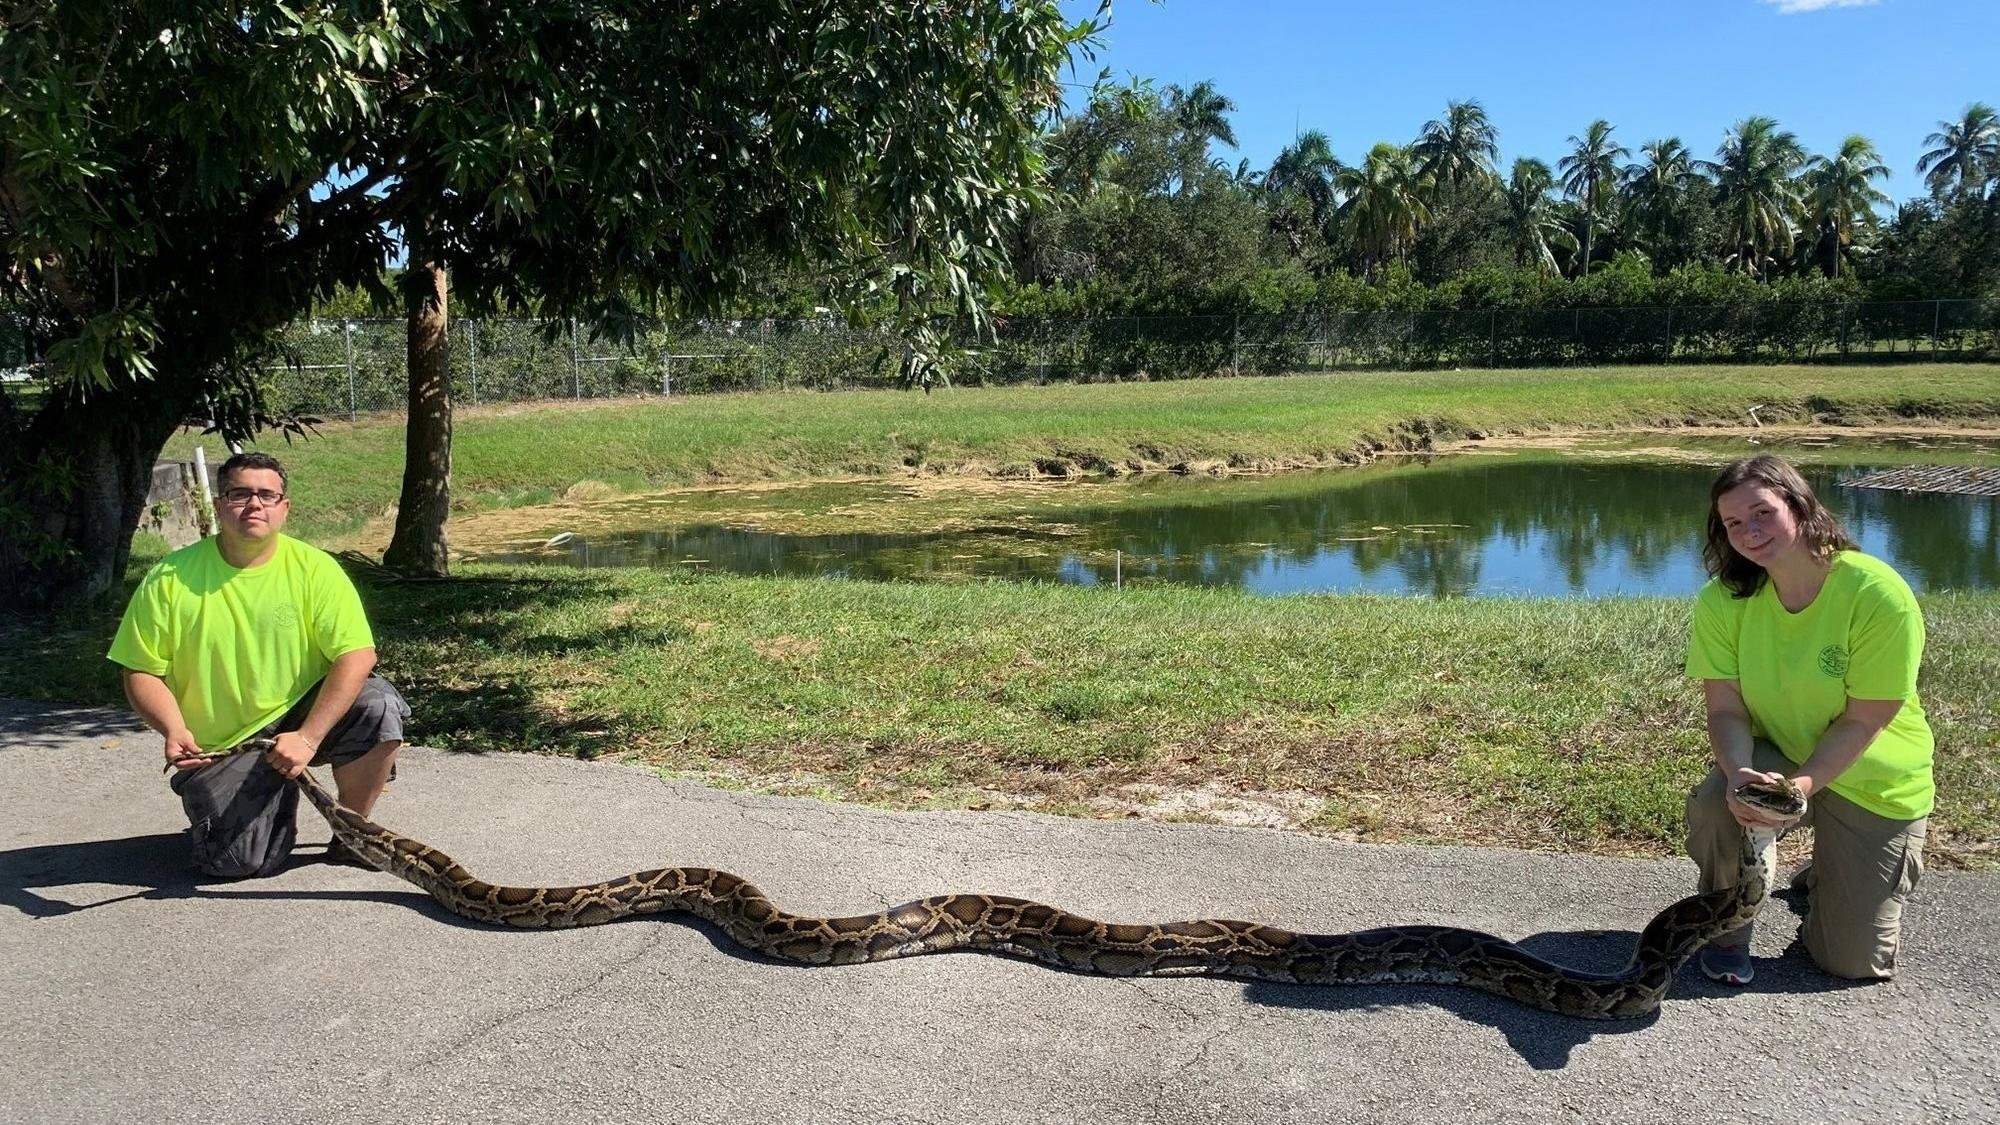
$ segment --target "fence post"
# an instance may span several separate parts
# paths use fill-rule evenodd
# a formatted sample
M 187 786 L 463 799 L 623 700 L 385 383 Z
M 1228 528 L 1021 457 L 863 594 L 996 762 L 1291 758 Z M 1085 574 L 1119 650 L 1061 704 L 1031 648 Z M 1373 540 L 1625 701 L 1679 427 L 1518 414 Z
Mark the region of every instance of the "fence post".
M 478 352 L 477 319 L 468 319 L 466 322 L 468 335 L 471 400 L 472 405 L 478 405 Z
M 569 323 L 574 397 L 580 401 L 581 395 L 580 370 L 580 359 L 576 320 L 572 318 Z
M 1581 324 L 1581 309 L 1579 308 L 1573 311 L 1573 361 L 1581 359 L 1582 347 Z M 1584 273 L 1587 274 L 1588 268 L 1587 261 L 1584 265 Z
M 1232 376 L 1240 376 L 1240 311 L 1232 313 L 1232 362 L 1231 366 Z
M 1934 361 L 1940 357 L 1940 348 L 1939 344 L 1941 311 L 1941 299 L 1934 299 L 1934 312 L 1932 336 L 1932 352 Z
M 663 364 L 662 387 L 663 398 L 671 395 L 671 366 L 672 354 L 663 352 L 662 360 Z
M 1497 308 L 1489 310 L 1489 367 L 1498 369 L 1497 355 Z
M 1671 363 L 1673 354 L 1673 332 L 1672 328 L 1673 316 L 1673 306 L 1668 306 L 1666 313 L 1666 323 L 1663 342 L 1663 363 Z
M 355 423 L 357 416 L 356 389 L 353 356 L 353 321 L 344 321 L 345 367 L 350 410 L 350 423 Z

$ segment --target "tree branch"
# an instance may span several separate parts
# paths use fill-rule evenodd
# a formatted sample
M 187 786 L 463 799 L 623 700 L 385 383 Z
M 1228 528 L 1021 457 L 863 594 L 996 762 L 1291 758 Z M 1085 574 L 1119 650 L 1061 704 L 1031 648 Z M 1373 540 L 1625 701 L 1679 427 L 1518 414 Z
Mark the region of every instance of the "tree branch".
M 264 226 L 274 224 L 283 216 L 285 209 L 324 177 L 320 172 L 314 171 L 300 176 L 297 180 L 289 184 L 275 184 L 264 192 L 253 205 L 253 225 Z M 337 164 L 353 151 L 360 138 L 352 134 L 329 163 Z

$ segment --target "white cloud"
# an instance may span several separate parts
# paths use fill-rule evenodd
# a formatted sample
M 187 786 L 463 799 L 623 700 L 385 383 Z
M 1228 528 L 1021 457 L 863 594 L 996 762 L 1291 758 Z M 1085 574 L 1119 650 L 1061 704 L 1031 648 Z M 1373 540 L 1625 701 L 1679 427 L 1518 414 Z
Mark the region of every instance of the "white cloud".
M 1764 0 L 1775 6 L 1781 14 L 1793 14 L 1821 10 L 1825 8 L 1871 6 L 1880 2 L 1880 0 Z

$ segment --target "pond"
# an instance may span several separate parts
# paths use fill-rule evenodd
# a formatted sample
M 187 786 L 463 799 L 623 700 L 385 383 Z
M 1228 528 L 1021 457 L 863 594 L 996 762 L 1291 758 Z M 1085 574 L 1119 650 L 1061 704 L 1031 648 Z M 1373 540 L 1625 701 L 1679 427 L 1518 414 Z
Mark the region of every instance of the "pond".
M 2000 498 L 1855 488 L 1841 483 L 1875 467 L 1911 464 L 2000 464 L 2000 443 L 1990 439 L 1827 440 L 1665 439 L 1656 436 L 1575 442 L 1571 448 L 1488 450 L 1392 459 L 1368 467 L 1265 477 L 1181 478 L 970 486 L 966 496 L 889 481 L 663 494 L 593 505 L 590 519 L 553 547 L 541 545 L 558 527 L 478 557 L 574 566 L 678 566 L 744 574 L 926 580 L 1007 579 L 1082 584 L 1223 586 L 1267 594 L 1364 591 L 1433 595 L 1689 595 L 1703 583 L 1699 537 L 1709 484 L 1722 461 L 1764 448 L 1790 454 L 1864 550 L 1889 560 L 1919 591 L 2000 588 Z

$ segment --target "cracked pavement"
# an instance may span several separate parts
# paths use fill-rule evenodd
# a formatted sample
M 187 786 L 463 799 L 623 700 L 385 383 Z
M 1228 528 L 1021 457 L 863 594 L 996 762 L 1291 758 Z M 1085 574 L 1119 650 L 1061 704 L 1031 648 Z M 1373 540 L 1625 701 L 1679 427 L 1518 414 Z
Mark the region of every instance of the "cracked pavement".
M 1686 970 L 1657 1018 L 1616 1024 L 1569 1020 L 1462 989 L 1407 985 L 1320 989 L 1204 978 L 1105 979 L 972 953 L 841 968 L 797 968 L 741 952 L 710 926 L 669 917 L 552 933 L 496 930 L 458 920 L 407 884 L 376 872 L 303 861 L 272 879 L 203 884 L 186 872 L 179 807 L 157 771 L 157 738 L 116 712 L 0 701 L 0 1041 L 0 1121 L 564 1121 L 955 1122 L 1633 1121 L 1996 1120 L 2000 1103 L 2000 876 L 1931 873 L 1910 903 L 1902 976 L 1886 985 L 1847 988 L 1817 973 L 1793 944 L 1802 901 L 1774 900 L 1758 930 L 1758 983 L 1729 994 Z M 1324 933 L 1417 922 L 1484 928 L 1580 968 L 1616 968 L 1645 920 L 1693 886 L 1691 864 L 1500 850 L 1352 845 L 1276 831 L 978 812 L 900 813 L 712 790 L 633 767 L 522 755 L 459 755 L 411 749 L 377 818 L 450 853 L 483 878 L 502 883 L 575 883 L 668 864 L 717 866 L 751 879 L 789 910 L 843 914 L 952 890 L 1016 894 L 1121 922 L 1225 915 Z M 300 860 L 317 856 L 326 826 L 302 805 Z

